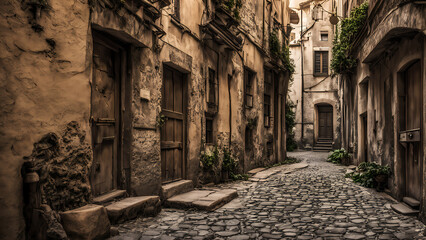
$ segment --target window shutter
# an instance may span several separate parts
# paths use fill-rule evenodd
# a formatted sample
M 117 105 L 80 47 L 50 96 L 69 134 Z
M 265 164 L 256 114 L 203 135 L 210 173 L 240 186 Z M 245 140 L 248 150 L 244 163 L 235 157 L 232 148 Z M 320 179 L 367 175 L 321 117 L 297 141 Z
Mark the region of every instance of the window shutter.
M 323 52 L 322 54 L 323 58 L 322 65 L 322 73 L 328 74 L 328 52 Z
M 314 72 L 316 73 L 320 73 L 321 66 L 319 65 L 321 65 L 320 61 L 321 53 L 319 52 L 315 52 L 315 63 Z

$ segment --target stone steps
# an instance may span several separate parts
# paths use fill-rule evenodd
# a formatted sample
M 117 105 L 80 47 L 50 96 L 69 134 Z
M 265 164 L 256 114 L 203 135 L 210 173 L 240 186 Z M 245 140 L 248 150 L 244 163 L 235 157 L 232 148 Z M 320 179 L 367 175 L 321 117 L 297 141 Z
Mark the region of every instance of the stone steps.
M 99 196 L 94 198 L 93 199 L 93 203 L 98 204 L 104 204 L 104 205 L 115 200 L 126 196 L 126 190 L 114 190 L 110 192 Z
M 153 216 L 157 214 L 161 209 L 161 202 L 159 196 L 140 196 L 138 197 L 130 197 L 113 203 L 106 206 L 106 208 L 109 220 L 114 224 L 123 222 L 129 220 L 133 219 L 140 215 L 143 216 Z
M 183 209 L 190 208 L 194 208 L 207 211 L 212 211 L 220 207 L 229 202 L 238 196 L 237 191 L 233 189 L 211 189 L 207 190 L 195 190 L 174 196 L 168 199 L 164 202 L 165 207 Z
M 403 200 L 404 204 L 405 203 L 412 208 L 416 210 L 418 210 L 420 206 L 420 202 L 417 200 L 413 198 L 409 197 L 404 197 Z
M 182 180 L 178 181 L 162 185 L 161 190 L 161 200 L 164 201 L 178 194 L 180 194 L 188 192 L 193 190 L 193 184 L 192 180 Z
M 313 148 L 313 151 L 320 152 L 327 152 L 332 151 L 332 148 L 333 144 L 332 139 L 318 139 L 318 140 L 315 144 Z
M 404 215 L 417 215 L 419 214 L 419 210 L 412 209 L 412 208 L 404 203 L 399 203 L 397 204 L 392 204 L 391 207 L 393 210 Z

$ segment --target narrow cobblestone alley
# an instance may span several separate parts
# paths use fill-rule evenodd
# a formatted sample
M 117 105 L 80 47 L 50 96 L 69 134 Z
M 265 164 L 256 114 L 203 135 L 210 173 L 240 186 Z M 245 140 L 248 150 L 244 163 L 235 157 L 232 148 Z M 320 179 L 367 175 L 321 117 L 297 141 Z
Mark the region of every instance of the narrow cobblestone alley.
M 225 185 L 238 190 L 239 197 L 230 203 L 213 212 L 188 211 L 171 209 L 164 209 L 156 218 L 139 218 L 118 226 L 120 234 L 112 239 L 288 239 L 424 239 L 423 235 L 424 225 L 413 217 L 404 216 L 396 213 L 390 209 L 391 200 L 373 190 L 361 187 L 344 178 L 345 166 L 336 165 L 326 162 L 327 153 L 307 152 L 295 152 L 288 155 L 301 159 L 309 167 L 286 174 L 286 166 L 277 167 L 282 170 L 265 180 L 257 182 L 246 181 Z

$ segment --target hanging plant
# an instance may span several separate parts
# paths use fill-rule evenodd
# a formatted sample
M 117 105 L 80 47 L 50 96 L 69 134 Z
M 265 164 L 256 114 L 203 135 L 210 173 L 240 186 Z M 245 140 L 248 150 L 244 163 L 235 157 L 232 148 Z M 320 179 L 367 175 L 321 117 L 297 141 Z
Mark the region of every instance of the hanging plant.
M 340 25 L 340 32 L 336 31 L 336 34 L 333 42 L 332 55 L 331 68 L 335 74 L 340 74 L 349 73 L 353 71 L 357 64 L 357 60 L 348 54 L 351 50 L 351 45 L 354 41 L 357 35 L 363 26 L 367 17 L 368 11 L 368 2 L 365 2 L 358 7 L 359 8 L 354 8 L 351 12 L 349 18 L 343 19 Z

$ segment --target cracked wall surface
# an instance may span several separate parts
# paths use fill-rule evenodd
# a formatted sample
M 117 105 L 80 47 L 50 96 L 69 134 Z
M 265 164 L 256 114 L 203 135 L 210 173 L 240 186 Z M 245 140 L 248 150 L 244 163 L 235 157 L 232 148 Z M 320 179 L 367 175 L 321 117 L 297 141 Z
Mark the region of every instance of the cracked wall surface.
M 214 118 L 214 144 L 230 148 L 233 156 L 239 163 L 239 172 L 246 172 L 254 167 L 268 165 L 285 158 L 284 127 L 280 120 L 284 111 L 285 95 L 288 78 L 277 62 L 269 57 L 268 40 L 273 14 L 284 27 L 288 21 L 287 11 L 288 1 L 278 1 L 270 11 L 260 1 L 247 1 L 241 10 L 241 25 L 244 30 L 242 50 L 236 51 L 215 39 L 207 38 L 199 26 L 209 22 L 214 11 L 210 0 L 208 5 L 201 1 L 181 1 L 179 21 L 173 18 L 173 4 L 164 8 L 161 15 L 148 26 L 142 19 L 147 12 L 133 12 L 127 8 L 115 8 L 102 0 L 96 1 L 77 0 L 67 1 L 47 1 L 48 5 L 42 8 L 40 16 L 34 15 L 31 6 L 25 1 L 6 0 L 0 3 L 0 139 L 2 169 L 0 176 L 0 204 L 4 209 L 0 214 L 3 227 L 0 231 L 0 239 L 24 239 L 25 229 L 23 214 L 22 178 L 21 169 L 26 156 L 38 161 L 40 179 L 52 179 L 46 186 L 45 202 L 57 211 L 73 208 L 91 201 L 92 196 L 86 173 L 92 171 L 91 90 L 92 84 L 93 32 L 99 32 L 113 39 L 125 50 L 127 67 L 123 72 L 122 97 L 122 151 L 119 187 L 128 190 L 128 195 L 159 195 L 161 185 L 161 136 L 158 121 L 161 111 L 164 66 L 170 67 L 182 73 L 187 91 L 185 158 L 185 178 L 193 180 L 198 186 L 201 172 L 200 165 L 200 153 L 206 149 L 205 138 L 206 113 L 208 109 L 206 101 L 206 84 L 209 68 L 215 69 L 218 75 L 218 91 L 219 101 Z M 264 128 L 264 68 L 275 71 L 279 77 L 277 95 L 278 102 L 273 101 L 272 106 L 279 109 L 273 126 Z M 245 67 L 255 71 L 253 108 L 248 109 L 244 104 L 245 93 L 244 78 Z M 67 186 L 68 191 L 61 191 L 50 186 L 58 179 L 49 175 L 57 173 L 70 181 L 77 172 L 85 173 Z M 41 145 L 46 146 L 46 141 L 55 143 L 47 148 L 57 148 L 56 155 L 42 158 L 35 154 Z M 258 119 L 252 127 L 251 150 L 247 153 L 245 145 L 246 128 L 250 119 Z M 266 157 L 267 142 L 273 138 L 273 154 Z M 55 169 L 47 174 L 41 165 L 45 164 Z M 74 195 L 67 202 L 57 196 Z M 160 29 L 166 33 L 159 39 Z M 149 94 L 149 98 L 141 97 L 141 93 Z M 280 38 L 285 39 L 284 33 L 280 33 Z M 72 132 L 71 137 L 63 132 Z M 274 132 L 274 126 L 281 128 Z

